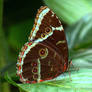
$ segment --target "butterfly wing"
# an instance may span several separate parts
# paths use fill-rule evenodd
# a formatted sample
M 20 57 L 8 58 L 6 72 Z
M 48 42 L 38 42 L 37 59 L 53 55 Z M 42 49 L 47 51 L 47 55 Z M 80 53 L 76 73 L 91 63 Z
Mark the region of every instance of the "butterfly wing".
M 63 71 L 64 61 L 62 55 L 60 55 L 44 41 L 40 43 L 34 43 L 36 42 L 31 43 L 31 42 L 25 44 L 23 48 L 22 49 L 22 50 L 19 55 L 17 66 L 17 74 L 20 78 L 21 81 L 25 83 L 34 83 L 39 82 L 43 80 L 43 81 L 45 80 L 49 80 L 54 78 L 63 73 Z
M 64 31 L 59 31 L 55 30 L 52 36 L 48 37 L 45 41 L 49 44 L 50 44 L 50 48 L 51 47 L 59 53 L 59 55 L 62 55 L 64 59 L 65 63 L 64 65 L 65 67 L 64 71 L 66 71 L 66 70 L 68 66 L 68 47 L 67 42 L 65 36 Z M 56 50 L 56 48 L 57 48 L 57 49 Z
M 61 22 L 59 21 L 57 15 L 56 17 L 56 13 L 55 15 L 54 12 L 50 10 L 47 6 L 44 6 L 39 9 L 37 14 L 35 20 L 33 28 L 29 37 L 29 41 L 32 40 L 30 41 L 35 40 L 40 38 L 44 38 L 43 37 L 45 34 L 47 30 L 48 32 L 48 28 L 51 29 L 51 30 L 56 28 L 57 29 L 63 30 L 61 29 L 63 29 L 61 25 Z
M 19 55 L 17 66 L 17 74 L 20 78 L 21 81 L 25 83 L 33 83 L 42 81 L 52 79 L 63 73 L 67 69 L 68 65 L 68 50 L 67 43 L 64 32 L 62 25 L 60 21 L 54 12 L 47 7 L 45 6 L 39 9 L 37 14 L 36 17 L 35 21 L 34 26 L 31 33 L 29 37 L 29 42 L 25 44 L 21 51 Z
M 44 6 L 39 9 L 37 14 L 36 17 L 33 29 L 32 30 L 31 35 L 29 37 L 29 41 L 32 41 L 39 40 L 39 42 L 42 42 L 44 39 L 49 45 L 50 43 L 50 45 L 52 48 L 57 50 L 60 55 L 62 54 L 64 58 L 65 62 L 65 67 L 66 67 L 64 71 L 66 71 L 66 70 L 68 66 L 68 47 L 67 42 L 65 36 L 64 30 L 62 25 L 59 19 L 54 12 L 47 7 L 48 6 Z

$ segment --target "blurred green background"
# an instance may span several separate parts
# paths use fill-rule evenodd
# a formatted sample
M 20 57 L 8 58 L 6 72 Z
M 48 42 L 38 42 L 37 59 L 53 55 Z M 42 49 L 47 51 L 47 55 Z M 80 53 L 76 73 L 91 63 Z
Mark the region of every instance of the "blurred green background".
M 47 92 L 92 92 L 92 0 L 25 0 L 0 0 L 0 92 L 42 92 L 43 90 Z M 64 27 L 69 49 L 69 59 L 72 59 L 74 66 L 75 67 L 79 68 L 79 71 L 75 70 L 76 69 L 71 70 L 71 75 L 72 81 L 70 81 L 69 74 L 70 73 L 66 72 L 65 75 L 63 75 L 55 80 L 50 82 L 45 82 L 37 84 L 20 84 L 16 75 L 16 67 L 17 57 L 22 46 L 28 41 L 28 37 L 30 33 L 33 26 L 34 20 L 38 9 L 43 5 L 47 5 L 49 8 L 53 10 L 60 19 Z

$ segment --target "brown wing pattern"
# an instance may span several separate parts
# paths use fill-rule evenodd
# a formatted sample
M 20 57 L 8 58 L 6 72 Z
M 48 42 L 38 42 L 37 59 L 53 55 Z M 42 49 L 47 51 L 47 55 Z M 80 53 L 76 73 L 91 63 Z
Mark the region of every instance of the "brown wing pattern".
M 42 7 L 38 10 L 38 11 L 32 31 L 29 37 L 29 42 L 25 45 L 24 45 L 23 49 L 20 54 L 19 57 L 17 65 L 17 73 L 19 77 L 20 75 L 20 80 L 25 83 L 31 83 L 40 82 L 40 81 L 52 79 L 63 73 L 67 69 L 68 65 L 68 49 L 67 42 L 66 40 L 64 31 L 62 25 L 60 21 L 56 15 L 55 13 L 46 6 Z
M 56 50 L 59 54 L 59 55 L 63 55 L 64 60 L 66 65 L 66 69 L 68 66 L 68 51 L 67 42 L 65 36 L 64 31 L 54 31 L 53 35 L 49 37 L 47 37 L 49 38 L 44 41 L 48 42 L 48 45 L 49 43 L 51 47 Z M 64 71 L 65 71 L 65 70 L 64 69 Z
M 46 29 L 49 28 L 51 29 L 51 27 L 58 27 L 62 24 L 61 23 L 56 15 L 56 14 L 53 13 L 49 8 L 45 6 L 46 7 L 43 7 L 39 9 L 37 14 L 36 17 L 35 21 L 34 26 L 29 37 L 29 41 L 30 41 L 32 36 L 34 41 L 35 40 L 39 38 L 43 38 L 42 37 L 41 35 L 45 33 L 46 33 Z M 43 10 L 45 14 L 43 16 L 39 17 L 41 14 L 42 12 L 43 14 Z M 45 9 L 48 9 L 48 12 L 45 11 Z M 34 38 L 33 35 L 35 34 L 36 34 Z M 39 19 L 40 22 L 38 22 Z M 37 32 L 36 33 L 36 31 L 37 31 Z
M 46 80 L 54 78 L 61 74 L 62 74 L 63 65 L 64 61 L 63 63 L 63 59 L 62 55 L 59 55 L 55 50 L 48 46 L 49 45 L 43 42 L 42 43 L 38 43 L 35 47 L 31 48 L 29 52 L 27 53 L 25 59 L 24 57 L 24 62 L 22 68 L 23 71 L 22 74 L 24 78 L 24 79 L 28 79 L 28 81 L 32 81 L 31 82 L 33 81 L 38 82 L 41 80 Z M 44 52 L 41 51 L 43 50 Z
M 64 59 L 66 63 L 66 68 L 68 65 L 68 51 L 67 42 L 65 36 L 64 30 L 63 29 L 61 30 L 54 30 L 53 34 L 51 35 L 53 36 L 48 37 L 46 40 L 46 41 L 55 47 L 57 47 L 58 50 L 60 54 L 63 54 Z M 39 31 L 37 32 L 35 38 L 34 36 L 34 40 L 39 39 L 37 38 L 42 38 L 46 37 L 44 36 L 49 34 L 46 34 L 46 29 L 46 28 L 49 29 L 47 28 L 51 29 L 51 33 L 53 31 L 51 27 L 56 27 L 54 28 L 61 26 L 62 26 L 60 21 L 56 15 L 57 14 L 54 14 L 52 10 L 49 10 L 49 11 L 43 18 L 41 22 L 41 25 L 39 27 Z M 39 13 L 40 16 L 40 14 L 44 9 L 48 8 L 49 7 L 43 7 L 39 9 L 40 13 L 38 12 L 37 17 Z M 45 35 L 42 35 L 43 34 Z

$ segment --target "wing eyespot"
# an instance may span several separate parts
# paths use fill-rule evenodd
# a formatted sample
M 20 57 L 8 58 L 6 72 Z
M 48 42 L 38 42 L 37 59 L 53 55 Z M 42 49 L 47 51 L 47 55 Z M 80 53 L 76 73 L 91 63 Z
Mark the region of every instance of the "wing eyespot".
M 48 34 L 52 32 L 51 28 L 47 27 L 45 30 L 45 33 Z
M 39 55 L 42 56 L 44 56 L 46 54 L 46 50 L 44 49 L 40 49 L 39 51 Z
M 37 74 L 38 70 L 37 67 L 34 67 L 32 70 L 33 75 L 34 74 Z
M 38 78 L 38 74 L 34 74 L 33 77 L 34 80 L 37 80 Z
M 41 35 L 41 38 L 45 38 L 46 36 L 45 32 L 44 34 L 43 32 Z
M 43 48 L 39 50 L 39 54 L 42 59 L 47 57 L 48 53 L 48 49 L 47 48 L 45 49 Z

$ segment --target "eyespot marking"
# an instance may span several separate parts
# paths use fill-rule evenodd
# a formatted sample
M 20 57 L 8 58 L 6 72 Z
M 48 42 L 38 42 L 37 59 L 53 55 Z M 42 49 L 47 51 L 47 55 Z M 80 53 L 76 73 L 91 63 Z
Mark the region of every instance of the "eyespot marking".
M 38 72 L 37 66 L 36 68 L 35 66 L 32 70 L 33 75 L 34 74 L 37 74 Z
M 34 80 L 37 80 L 38 78 L 38 74 L 34 74 L 33 77 Z
M 33 62 L 31 65 L 35 67 L 37 67 L 37 62 Z
M 45 38 L 46 34 L 44 33 L 42 33 L 41 36 L 41 38 Z
M 46 34 L 50 34 L 48 33 L 52 32 L 51 28 L 48 27 L 46 28 L 45 29 Z
M 48 54 L 48 49 L 46 47 L 45 49 L 43 48 L 39 50 L 39 54 L 41 58 L 42 59 L 46 58 Z

